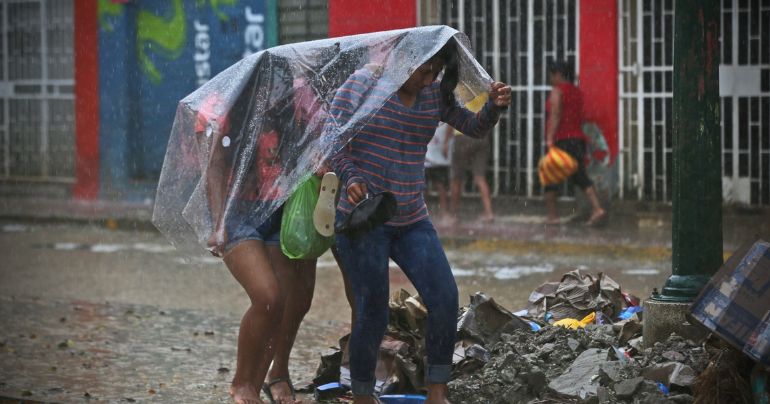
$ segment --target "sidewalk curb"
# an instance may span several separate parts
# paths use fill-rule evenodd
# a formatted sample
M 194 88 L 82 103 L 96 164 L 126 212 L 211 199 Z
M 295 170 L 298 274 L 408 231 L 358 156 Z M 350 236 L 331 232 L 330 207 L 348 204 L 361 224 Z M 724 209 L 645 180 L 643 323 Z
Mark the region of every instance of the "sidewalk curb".
M 0 220 L 40 224 L 51 223 L 99 226 L 114 230 L 159 232 L 151 222 L 153 205 L 148 202 L 134 202 L 99 200 L 95 201 L 84 201 L 22 197 L 0 196 Z M 588 242 L 578 239 L 574 241 L 533 239 L 506 239 L 488 229 L 464 228 L 447 229 L 437 226 L 441 244 L 455 248 L 472 248 L 476 251 L 508 251 L 519 254 L 535 251 L 546 254 L 581 255 L 608 255 L 612 257 L 638 257 L 668 259 L 671 255 L 670 244 L 662 245 L 627 244 L 603 240 Z M 612 220 L 641 228 L 664 229 L 670 228 L 671 212 L 668 205 L 633 202 L 621 202 L 613 204 Z M 518 216 L 539 217 L 544 207 L 538 201 L 504 198 L 498 201 L 500 217 Z M 723 211 L 725 222 L 738 218 L 742 221 L 768 221 L 770 209 L 758 208 L 725 207 Z M 474 209 L 475 199 L 463 200 L 465 210 L 460 212 L 466 217 L 471 217 L 479 211 Z M 435 206 L 435 201 L 429 198 L 427 203 L 432 210 Z M 526 223 L 509 222 L 511 226 L 526 226 Z
M 591 255 L 607 255 L 613 257 L 638 257 L 660 259 L 668 259 L 671 255 L 671 249 L 667 247 L 656 247 L 636 245 L 610 245 L 594 243 L 580 243 L 557 241 L 513 240 L 476 233 L 472 235 L 455 234 L 443 235 L 439 229 L 439 238 L 443 246 L 464 250 L 480 252 L 499 252 L 504 251 L 511 254 L 524 254 L 533 252 L 559 254 L 572 256 Z M 156 227 L 152 224 L 150 218 L 137 218 L 81 217 L 68 217 L 61 215 L 8 214 L 7 212 L 0 212 L 0 220 L 14 221 L 37 224 L 64 224 L 97 226 L 115 230 L 143 231 L 160 233 Z
M 628 244 L 615 244 L 611 245 L 594 243 L 580 243 L 557 241 L 548 241 L 493 239 L 477 239 L 451 238 L 446 241 L 454 247 L 463 250 L 486 253 L 505 252 L 510 254 L 521 255 L 532 253 L 539 254 L 555 254 L 567 256 L 601 255 L 609 258 L 658 259 L 663 260 L 671 257 L 671 248 L 663 246 L 648 246 Z

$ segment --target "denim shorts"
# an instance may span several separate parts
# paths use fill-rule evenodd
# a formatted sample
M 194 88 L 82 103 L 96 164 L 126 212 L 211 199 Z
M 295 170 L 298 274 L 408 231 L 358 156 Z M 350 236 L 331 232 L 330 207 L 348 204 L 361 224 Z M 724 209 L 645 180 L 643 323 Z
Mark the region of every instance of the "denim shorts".
M 262 223 L 258 223 L 253 214 L 254 210 L 253 204 L 244 204 L 244 206 L 237 208 L 236 212 L 230 216 L 225 226 L 227 234 L 227 242 L 225 246 L 225 252 L 229 251 L 239 243 L 246 240 L 257 240 L 261 241 L 268 246 L 276 246 L 280 245 L 280 233 L 283 209 L 283 204 Z

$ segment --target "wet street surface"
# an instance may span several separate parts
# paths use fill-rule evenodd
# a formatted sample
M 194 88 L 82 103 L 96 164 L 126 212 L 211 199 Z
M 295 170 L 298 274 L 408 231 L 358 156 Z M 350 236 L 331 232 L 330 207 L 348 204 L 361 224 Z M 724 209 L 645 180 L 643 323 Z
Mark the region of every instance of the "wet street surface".
M 232 342 L 238 326 L 234 318 L 200 314 L 182 310 L 160 311 L 153 307 L 118 304 L 96 304 L 83 301 L 49 301 L 5 298 L 0 301 L 0 315 L 3 319 L 0 385 L 0 395 L 56 402 L 69 402 L 79 400 L 138 402 L 149 400 L 184 402 L 194 398 L 205 401 L 226 402 L 228 381 L 231 376 L 230 363 L 236 352 Z
M 210 402 L 228 402 L 227 388 L 234 370 L 236 329 L 249 300 L 218 258 L 184 259 L 158 233 L 73 224 L 35 224 L 1 221 L 0 243 L 3 247 L 3 262 L 0 269 L 0 396 L 57 402 L 85 400 L 137 402 L 148 400 Z M 553 237 L 473 238 L 472 228 L 455 231 L 439 229 L 458 282 L 463 306 L 474 292 L 481 290 L 512 311 L 524 308 L 530 292 L 547 280 L 558 280 L 563 273 L 575 268 L 607 273 L 627 291 L 642 297 L 663 283 L 670 271 L 670 253 L 665 242 L 657 246 L 648 242 L 582 243 L 563 232 Z M 312 308 L 302 326 L 292 356 L 292 376 L 298 386 L 312 378 L 321 352 L 349 330 L 349 315 L 338 267 L 329 253 L 319 259 L 316 291 Z M 393 265 L 391 276 L 391 291 L 403 288 L 413 291 L 406 277 Z M 522 233 L 537 233 L 537 225 L 518 225 Z

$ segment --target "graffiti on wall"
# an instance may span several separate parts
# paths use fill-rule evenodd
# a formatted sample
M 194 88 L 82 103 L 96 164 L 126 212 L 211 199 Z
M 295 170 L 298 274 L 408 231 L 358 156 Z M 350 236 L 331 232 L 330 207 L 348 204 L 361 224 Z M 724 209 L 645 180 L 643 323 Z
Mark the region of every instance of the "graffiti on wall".
M 101 118 L 103 144 L 112 144 L 113 150 L 103 150 L 112 161 L 102 163 L 117 165 L 115 178 L 128 177 L 135 180 L 153 180 L 159 173 L 177 105 L 180 100 L 218 73 L 250 54 L 264 49 L 268 42 L 266 31 L 266 0 L 125 0 L 118 2 L 111 0 L 99 0 L 99 39 Z M 114 150 L 115 145 L 121 145 L 122 150 Z
M 163 77 L 149 55 L 151 51 L 166 59 L 173 60 L 178 58 L 181 54 L 185 43 L 187 27 L 184 8 L 181 0 L 172 0 L 172 7 L 170 16 L 160 16 L 151 11 L 139 10 L 136 21 L 137 33 L 136 43 L 139 65 L 142 70 L 150 79 L 154 83 L 159 83 Z
M 141 70 L 152 83 L 160 83 L 164 75 L 154 58 L 160 58 L 170 61 L 179 59 L 188 45 L 192 43 L 195 49 L 193 63 L 198 85 L 205 83 L 211 77 L 212 69 L 209 61 L 211 54 L 211 23 L 205 20 L 209 12 L 213 14 L 221 25 L 230 24 L 234 18 L 233 11 L 242 13 L 243 19 L 243 57 L 265 48 L 266 38 L 264 4 L 259 7 L 247 6 L 239 8 L 239 0 L 196 0 L 193 12 L 188 12 L 182 0 L 166 0 L 166 9 L 152 9 L 142 7 L 142 1 L 131 2 L 128 4 L 115 2 L 111 0 L 99 0 L 99 22 L 101 30 L 106 33 L 114 31 L 113 20 L 117 18 L 126 18 L 126 7 L 138 7 L 135 18 L 135 28 L 136 56 Z M 188 29 L 190 24 L 195 33 L 191 41 L 188 40 Z M 148 7 L 157 3 L 147 3 Z M 195 15 L 192 19 L 189 14 Z

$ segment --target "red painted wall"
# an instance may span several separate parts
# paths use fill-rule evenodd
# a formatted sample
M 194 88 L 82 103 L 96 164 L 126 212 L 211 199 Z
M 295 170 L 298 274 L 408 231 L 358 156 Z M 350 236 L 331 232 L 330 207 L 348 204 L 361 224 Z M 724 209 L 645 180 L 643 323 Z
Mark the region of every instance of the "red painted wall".
M 584 106 L 586 119 L 597 123 L 603 132 L 611 152 L 613 161 L 618 156 L 618 57 L 617 0 L 581 0 L 579 14 L 580 19 L 579 72 L 579 86 L 583 92 L 585 101 Z
M 99 114 L 98 75 L 99 71 L 98 52 L 98 27 L 97 0 L 79 0 L 74 3 L 74 35 L 75 57 L 75 117 L 76 147 L 75 170 L 76 181 L 73 191 L 73 196 L 77 199 L 97 199 L 99 189 Z
M 352 0 L 329 0 L 328 10 L 329 14 L 328 29 L 328 37 L 333 37 L 396 29 L 414 27 L 417 23 L 416 0 L 390 0 L 386 1 Z

